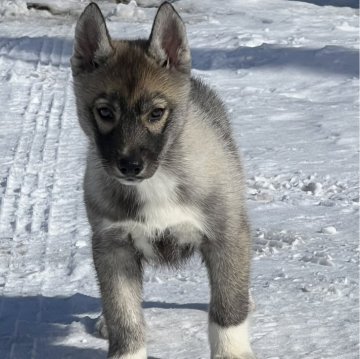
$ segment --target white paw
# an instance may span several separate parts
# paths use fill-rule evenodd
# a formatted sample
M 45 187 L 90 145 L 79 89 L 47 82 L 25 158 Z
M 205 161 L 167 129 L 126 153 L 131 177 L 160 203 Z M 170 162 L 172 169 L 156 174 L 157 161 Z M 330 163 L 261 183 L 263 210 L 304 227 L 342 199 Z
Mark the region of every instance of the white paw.
M 256 359 L 256 357 L 251 353 L 244 353 L 246 354 L 242 354 L 239 356 L 231 356 L 225 355 L 226 356 L 218 355 L 217 355 L 213 358 L 216 359 Z
M 105 338 L 103 339 L 108 339 L 108 332 L 106 323 L 103 314 L 101 314 L 97 320 L 97 321 L 95 325 L 96 330 L 100 337 Z
M 246 319 L 244 322 L 236 326 L 222 327 L 212 322 L 209 323 L 209 335 L 211 351 L 211 359 L 255 359 L 251 349 L 248 333 L 248 322 Z
M 255 311 L 256 309 L 256 304 L 250 292 L 249 294 L 249 313 L 251 313 Z
M 253 353 L 246 353 L 248 354 L 243 354 L 243 355 L 238 358 L 240 359 L 256 359 L 256 358 Z
M 109 357 L 109 359 L 147 359 L 147 355 L 146 350 L 145 348 L 141 348 L 136 352 L 135 353 L 123 354 L 119 356 L 114 355 L 116 356 Z

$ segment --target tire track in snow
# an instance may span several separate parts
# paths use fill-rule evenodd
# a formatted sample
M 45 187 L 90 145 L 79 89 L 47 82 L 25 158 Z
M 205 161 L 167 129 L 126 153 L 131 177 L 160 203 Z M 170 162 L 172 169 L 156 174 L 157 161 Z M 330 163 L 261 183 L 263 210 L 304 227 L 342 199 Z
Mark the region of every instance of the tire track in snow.
M 19 270 L 18 256 L 16 253 L 18 249 L 18 242 L 15 237 L 17 231 L 19 227 L 18 225 L 21 220 L 19 215 L 17 209 L 22 203 L 23 193 L 22 193 L 24 185 L 27 180 L 25 176 L 28 164 L 30 159 L 29 152 L 33 144 L 34 138 L 32 135 L 35 129 L 35 119 L 38 112 L 41 101 L 38 101 L 41 87 L 37 84 L 33 84 L 30 89 L 28 95 L 28 103 L 23 116 L 24 120 L 17 145 L 15 149 L 13 163 L 9 171 L 9 175 L 2 204 L 0 222 L 2 235 L 6 235 L 9 249 L 7 255 L 6 268 L 4 268 L 4 286 L 3 290 L 4 294 L 13 290 L 15 284 L 17 291 L 20 283 L 16 283 L 19 275 Z M 7 333 L 12 336 L 17 334 L 18 328 L 18 317 L 19 313 L 16 313 L 13 321 L 8 323 Z M 9 308 L 3 307 L 0 316 L 9 312 Z M 10 358 L 15 350 L 15 343 L 11 347 Z
M 46 121 L 46 127 L 42 137 L 42 145 L 39 151 L 41 155 L 39 159 L 41 166 L 39 173 L 37 187 L 37 192 L 34 196 L 35 206 L 32 221 L 33 228 L 31 233 L 37 233 L 39 238 L 37 242 L 39 247 L 38 252 L 33 254 L 41 260 L 41 272 L 36 274 L 36 279 L 39 285 L 38 292 L 46 291 L 47 282 L 52 280 L 48 277 L 50 269 L 53 265 L 53 259 L 54 255 L 59 256 L 58 247 L 50 234 L 50 230 L 52 218 L 52 210 L 55 181 L 56 183 L 55 174 L 58 168 L 59 159 L 58 155 L 62 130 L 63 115 L 65 106 L 66 92 L 66 88 L 63 87 L 63 83 L 68 81 L 69 75 L 68 68 L 64 71 L 58 71 L 62 64 L 62 56 L 65 40 L 54 38 L 44 38 L 44 42 L 42 50 L 39 54 L 38 68 L 39 74 L 44 73 L 49 74 L 44 82 L 45 97 L 45 101 L 47 108 L 44 114 Z M 40 304 L 40 318 L 41 316 L 42 307 Z
M 46 81 L 37 81 L 38 92 L 35 98 L 37 98 L 38 108 L 31 119 L 35 126 L 33 130 L 33 141 L 31 146 L 27 152 L 28 161 L 25 167 L 25 173 L 26 177 L 21 190 L 19 199 L 17 216 L 18 220 L 14 229 L 14 241 L 18 242 L 19 253 L 13 253 L 13 257 L 16 258 L 17 271 L 13 274 L 31 280 L 32 286 L 27 285 L 28 291 L 39 292 L 41 284 L 35 274 L 41 273 L 44 269 L 43 256 L 46 239 L 46 228 L 34 228 L 33 222 L 34 218 L 33 213 L 35 208 L 42 204 L 44 196 L 39 185 L 39 177 L 42 173 L 46 139 L 49 132 L 49 114 L 51 110 L 54 99 L 54 95 L 47 87 Z M 47 51 L 48 45 L 45 37 L 40 48 L 37 61 L 35 67 L 36 71 L 42 72 L 44 67 L 40 62 L 43 61 L 43 53 Z M 21 274 L 18 271 L 26 268 L 31 269 Z
M 18 143 L 15 149 L 13 163 L 10 169 L 6 188 L 3 200 L 0 221 L 0 230 L 3 236 L 10 239 L 11 242 L 9 255 L 11 259 L 8 269 L 14 270 L 17 266 L 14 262 L 16 242 L 14 235 L 16 233 L 19 221 L 19 215 L 17 211 L 21 202 L 22 190 L 26 180 L 25 176 L 28 164 L 30 158 L 29 154 L 34 140 L 33 134 L 36 127 L 35 118 L 39 110 L 40 103 L 39 98 L 41 91 L 38 84 L 33 84 L 29 93 L 29 100 L 27 108 L 25 109 L 24 120 Z M 7 279 L 5 287 L 8 285 L 10 277 Z
M 69 70 L 61 71 L 64 49 L 64 40 L 53 39 L 49 42 L 45 37 L 35 65 L 27 64 L 27 67 L 33 66 L 38 74 L 47 73 L 51 74 L 35 82 L 27 77 L 24 82 L 31 82 L 27 95 L 27 104 L 24 110 L 22 126 L 8 173 L 1 207 L 0 222 L 1 236 L 9 238 L 7 242 L 8 252 L 6 257 L 10 259 L 4 268 L 4 292 L 23 292 L 22 287 L 26 287 L 24 294 L 35 293 L 39 294 L 46 281 L 42 274 L 51 260 L 51 256 L 47 257 L 49 249 L 48 232 L 55 175 L 58 165 L 58 154 L 66 96 L 62 85 L 64 81 L 68 82 Z M 35 337 L 33 343 L 24 349 L 15 343 L 11 345 L 10 358 L 15 357 L 24 350 L 32 353 L 31 357 L 35 356 L 37 344 Z M 24 323 L 17 317 L 10 326 L 8 334 L 15 337 L 19 334 L 19 329 Z M 39 324 L 42 319 L 42 304 L 39 298 L 39 312 L 37 318 Z M 7 311 L 2 301 L 0 317 Z M 11 73 L 17 61 L 14 61 L 7 72 Z M 23 93 L 14 93 L 13 97 L 22 97 Z M 16 56 L 16 44 L 12 50 L 12 55 Z

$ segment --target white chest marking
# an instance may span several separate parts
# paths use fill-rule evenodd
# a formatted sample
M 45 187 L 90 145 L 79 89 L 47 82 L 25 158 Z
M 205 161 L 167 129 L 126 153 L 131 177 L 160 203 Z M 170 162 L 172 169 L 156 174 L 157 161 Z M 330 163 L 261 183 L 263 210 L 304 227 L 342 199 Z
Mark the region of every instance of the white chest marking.
M 166 229 L 170 229 L 179 239 L 179 244 L 183 244 L 187 243 L 196 245 L 200 238 L 199 233 L 206 233 L 203 216 L 198 208 L 193 206 L 189 206 L 179 203 L 176 194 L 176 188 L 177 184 L 174 178 L 164 173 L 159 169 L 153 177 L 137 185 L 136 188 L 141 199 L 144 204 L 139 214 L 142 221 L 125 221 L 113 223 L 104 223 L 105 229 L 115 226 L 125 228 L 127 232 L 131 234 L 135 247 L 143 253 L 147 257 L 152 258 L 154 254 L 152 242 L 163 233 Z

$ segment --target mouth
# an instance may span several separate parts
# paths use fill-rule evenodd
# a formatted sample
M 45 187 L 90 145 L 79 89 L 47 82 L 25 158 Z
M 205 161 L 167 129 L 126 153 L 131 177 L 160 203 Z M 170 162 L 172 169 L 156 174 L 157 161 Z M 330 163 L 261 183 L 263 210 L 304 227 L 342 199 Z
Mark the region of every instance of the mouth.
M 143 178 L 127 177 L 128 178 L 120 177 L 115 178 L 122 184 L 128 186 L 134 186 L 140 183 L 145 179 Z

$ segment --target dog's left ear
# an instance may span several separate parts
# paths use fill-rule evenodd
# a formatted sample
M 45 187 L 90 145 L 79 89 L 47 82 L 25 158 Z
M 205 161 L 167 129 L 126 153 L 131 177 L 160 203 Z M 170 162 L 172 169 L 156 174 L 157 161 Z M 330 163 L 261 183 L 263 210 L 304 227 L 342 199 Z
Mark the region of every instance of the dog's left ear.
M 182 20 L 171 4 L 165 1 L 159 8 L 155 18 L 149 41 L 149 47 L 148 49 L 150 56 L 154 58 L 161 66 L 169 68 L 169 69 L 174 68 L 179 71 L 184 73 L 189 74 L 191 69 L 191 57 L 190 50 L 187 39 L 185 26 Z

